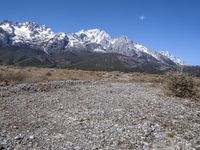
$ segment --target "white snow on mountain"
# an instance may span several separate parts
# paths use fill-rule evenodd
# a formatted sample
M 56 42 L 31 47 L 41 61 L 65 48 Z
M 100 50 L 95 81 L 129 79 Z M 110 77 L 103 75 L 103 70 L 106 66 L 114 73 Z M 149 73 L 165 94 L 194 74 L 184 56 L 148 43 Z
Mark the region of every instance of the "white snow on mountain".
M 63 49 L 67 42 L 67 35 L 64 33 L 56 33 L 54 32 L 49 28 L 44 25 L 39 25 L 33 22 L 15 23 L 7 21 L 0 23 L 0 27 L 5 31 L 6 31 L 9 36 L 12 43 L 10 44 L 15 45 L 28 45 L 32 48 L 41 49 L 48 53 L 49 48 L 50 49 L 55 50 Z
M 158 60 L 159 60 L 159 56 L 158 58 L 157 53 L 152 50 L 149 49 L 145 47 L 144 46 L 137 43 L 134 44 L 134 45 L 136 49 L 143 52 L 148 54 L 152 56 Z
M 105 49 L 109 47 L 112 41 L 112 39 L 109 34 L 102 30 L 98 29 L 91 29 L 89 30 L 82 30 L 78 32 L 77 31 L 74 35 L 81 40 L 81 41 L 86 42 L 96 43 L 102 45 Z
M 115 39 L 110 43 L 112 43 L 108 49 L 107 52 L 112 53 L 122 54 L 123 55 L 133 57 L 131 56 L 135 56 L 139 57 L 140 56 L 140 52 L 139 50 L 135 48 L 133 41 L 132 41 L 126 36 L 122 36 L 122 37 Z
M 85 49 L 86 45 L 84 44 L 86 43 L 80 40 L 72 34 L 67 34 L 69 41 L 68 46 L 67 44 L 66 48 L 81 48 Z
M 48 53 L 49 51 L 52 52 L 62 50 L 76 49 L 83 50 L 87 50 L 89 47 L 89 51 L 105 53 L 114 53 L 132 57 L 141 57 L 144 55 L 148 55 L 163 63 L 167 60 L 170 60 L 176 64 L 183 65 L 183 61 L 175 57 L 167 51 L 163 51 L 159 52 L 149 49 L 144 46 L 134 42 L 127 37 L 128 36 L 124 36 L 114 39 L 112 39 L 110 35 L 104 31 L 99 29 L 82 30 L 78 32 L 70 34 L 60 33 L 54 33 L 51 29 L 44 25 L 39 25 L 35 23 L 31 22 L 19 23 L 15 23 L 7 21 L 0 23 L 0 27 L 9 35 L 12 45 L 16 45 L 21 44 L 30 45 L 30 48 L 41 49 Z M 1 41 L 1 36 L 0 39 Z
M 25 42 L 29 43 L 34 42 L 38 41 L 37 42 L 41 41 L 42 42 L 47 41 L 52 38 L 56 35 L 51 29 L 46 27 L 47 26 L 40 26 L 34 23 L 29 22 L 21 23 L 12 23 L 6 22 L 5 24 L 1 24 L 0 27 L 1 27 L 10 34 L 14 34 L 12 40 L 16 43 L 21 42 Z
M 185 62 L 178 58 L 177 58 L 174 56 L 168 51 L 160 51 L 160 55 L 161 53 L 164 57 L 165 56 L 177 64 L 182 65 L 186 64 L 185 63 Z
M 94 52 L 106 53 L 106 51 L 98 48 L 97 48 L 93 50 L 95 51 Z
M 5 31 L 10 34 L 12 34 L 13 30 L 10 25 L 9 23 L 4 23 L 0 25 L 1 28 Z
M 146 53 L 152 56 L 157 59 L 157 60 L 162 62 L 164 63 L 162 59 L 160 58 L 160 54 L 161 55 L 166 58 L 170 60 L 176 64 L 180 65 L 184 65 L 184 62 L 180 59 L 177 58 L 170 53 L 168 52 L 170 51 L 163 51 L 157 52 L 147 48 L 142 45 L 138 44 L 135 44 L 136 49 L 137 49 Z

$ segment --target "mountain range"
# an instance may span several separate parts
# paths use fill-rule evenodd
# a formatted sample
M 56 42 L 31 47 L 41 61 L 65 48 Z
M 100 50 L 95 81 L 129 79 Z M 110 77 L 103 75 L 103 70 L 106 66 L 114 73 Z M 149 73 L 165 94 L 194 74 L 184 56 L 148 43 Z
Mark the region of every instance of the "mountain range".
M 98 29 L 82 30 L 78 32 L 69 34 L 61 32 L 57 33 L 45 25 L 40 25 L 33 22 L 25 22 L 23 23 L 7 21 L 0 22 L 0 64 L 7 65 L 20 65 L 24 66 L 28 65 L 35 66 L 43 66 L 64 67 L 94 70 L 116 70 L 139 71 L 153 71 L 151 72 L 163 71 L 173 69 L 184 65 L 184 62 L 171 54 L 167 51 L 155 51 L 133 41 L 126 36 L 122 36 L 118 38 L 112 38 L 109 34 L 102 30 Z

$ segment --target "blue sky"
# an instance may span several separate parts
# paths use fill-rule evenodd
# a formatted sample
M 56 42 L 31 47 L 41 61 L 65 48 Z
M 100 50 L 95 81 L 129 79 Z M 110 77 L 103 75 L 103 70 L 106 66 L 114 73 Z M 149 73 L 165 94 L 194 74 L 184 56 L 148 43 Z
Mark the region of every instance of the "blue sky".
M 0 21 L 7 20 L 22 22 L 25 21 L 33 21 L 41 24 L 45 24 L 59 32 L 61 31 L 69 33 L 78 31 L 82 29 L 99 28 L 104 30 L 110 34 L 113 38 L 126 35 L 134 41 L 139 43 L 149 48 L 157 50 L 168 50 L 175 55 L 185 60 L 187 64 L 200 65 L 200 0 L 1 0 Z

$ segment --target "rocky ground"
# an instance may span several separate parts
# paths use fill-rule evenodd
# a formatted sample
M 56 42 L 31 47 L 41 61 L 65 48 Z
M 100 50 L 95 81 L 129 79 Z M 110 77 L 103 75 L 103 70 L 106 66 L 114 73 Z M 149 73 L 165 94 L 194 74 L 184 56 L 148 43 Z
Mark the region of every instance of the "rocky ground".
M 19 150 L 26 150 L 30 149 L 39 150 L 62 150 L 103 149 L 113 150 L 120 149 L 149 150 L 153 149 L 173 150 L 200 150 L 200 110 L 199 103 L 191 100 L 169 97 L 164 96 L 161 88 L 150 83 L 116 83 L 101 81 L 50 81 L 52 82 L 29 84 L 22 84 L 0 87 L 0 150 L 8 150 L 12 149 Z

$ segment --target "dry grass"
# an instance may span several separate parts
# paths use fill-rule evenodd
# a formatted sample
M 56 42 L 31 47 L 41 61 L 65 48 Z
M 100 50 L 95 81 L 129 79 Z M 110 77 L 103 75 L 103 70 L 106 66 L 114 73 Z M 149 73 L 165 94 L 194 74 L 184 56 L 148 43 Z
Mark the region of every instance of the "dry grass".
M 46 68 L 30 67 L 22 67 L 4 66 L 0 66 L 0 83 L 4 82 L 5 83 L 11 83 L 32 82 L 39 82 L 57 80 L 96 80 L 114 82 L 124 82 L 128 83 L 137 82 L 148 82 L 153 83 L 152 86 L 158 86 L 158 84 L 164 84 L 165 80 L 166 79 L 164 75 L 159 75 L 143 73 L 126 73 L 115 71 L 113 72 L 95 71 L 71 70 L 67 69 Z M 193 78 L 196 85 L 198 89 L 200 96 L 200 78 L 198 77 L 194 77 L 196 78 Z
M 71 70 L 67 69 L 46 68 L 28 67 L 22 67 L 4 66 L 0 66 L 0 86 L 2 86 L 12 84 L 28 82 L 41 82 L 57 80 L 94 80 L 110 82 L 120 82 L 124 83 L 143 82 L 147 82 L 152 83 L 151 86 L 154 87 L 163 87 L 165 84 L 165 79 L 166 81 L 165 75 L 160 75 L 141 73 L 126 73 L 115 71 L 113 72 L 95 71 Z M 194 83 L 198 90 L 197 89 L 198 100 L 200 96 L 200 77 L 193 77 Z
M 72 70 L 65 69 L 47 68 L 27 67 L 22 67 L 4 66 L 0 66 L 0 82 L 4 81 L 9 82 L 39 82 L 43 81 L 60 80 L 98 80 L 114 82 L 149 82 L 158 83 L 162 82 L 162 76 L 158 75 L 154 75 L 142 73 L 124 73 L 116 71 L 112 72 L 96 71 L 92 71 Z M 9 78 L 7 77 L 10 76 Z

